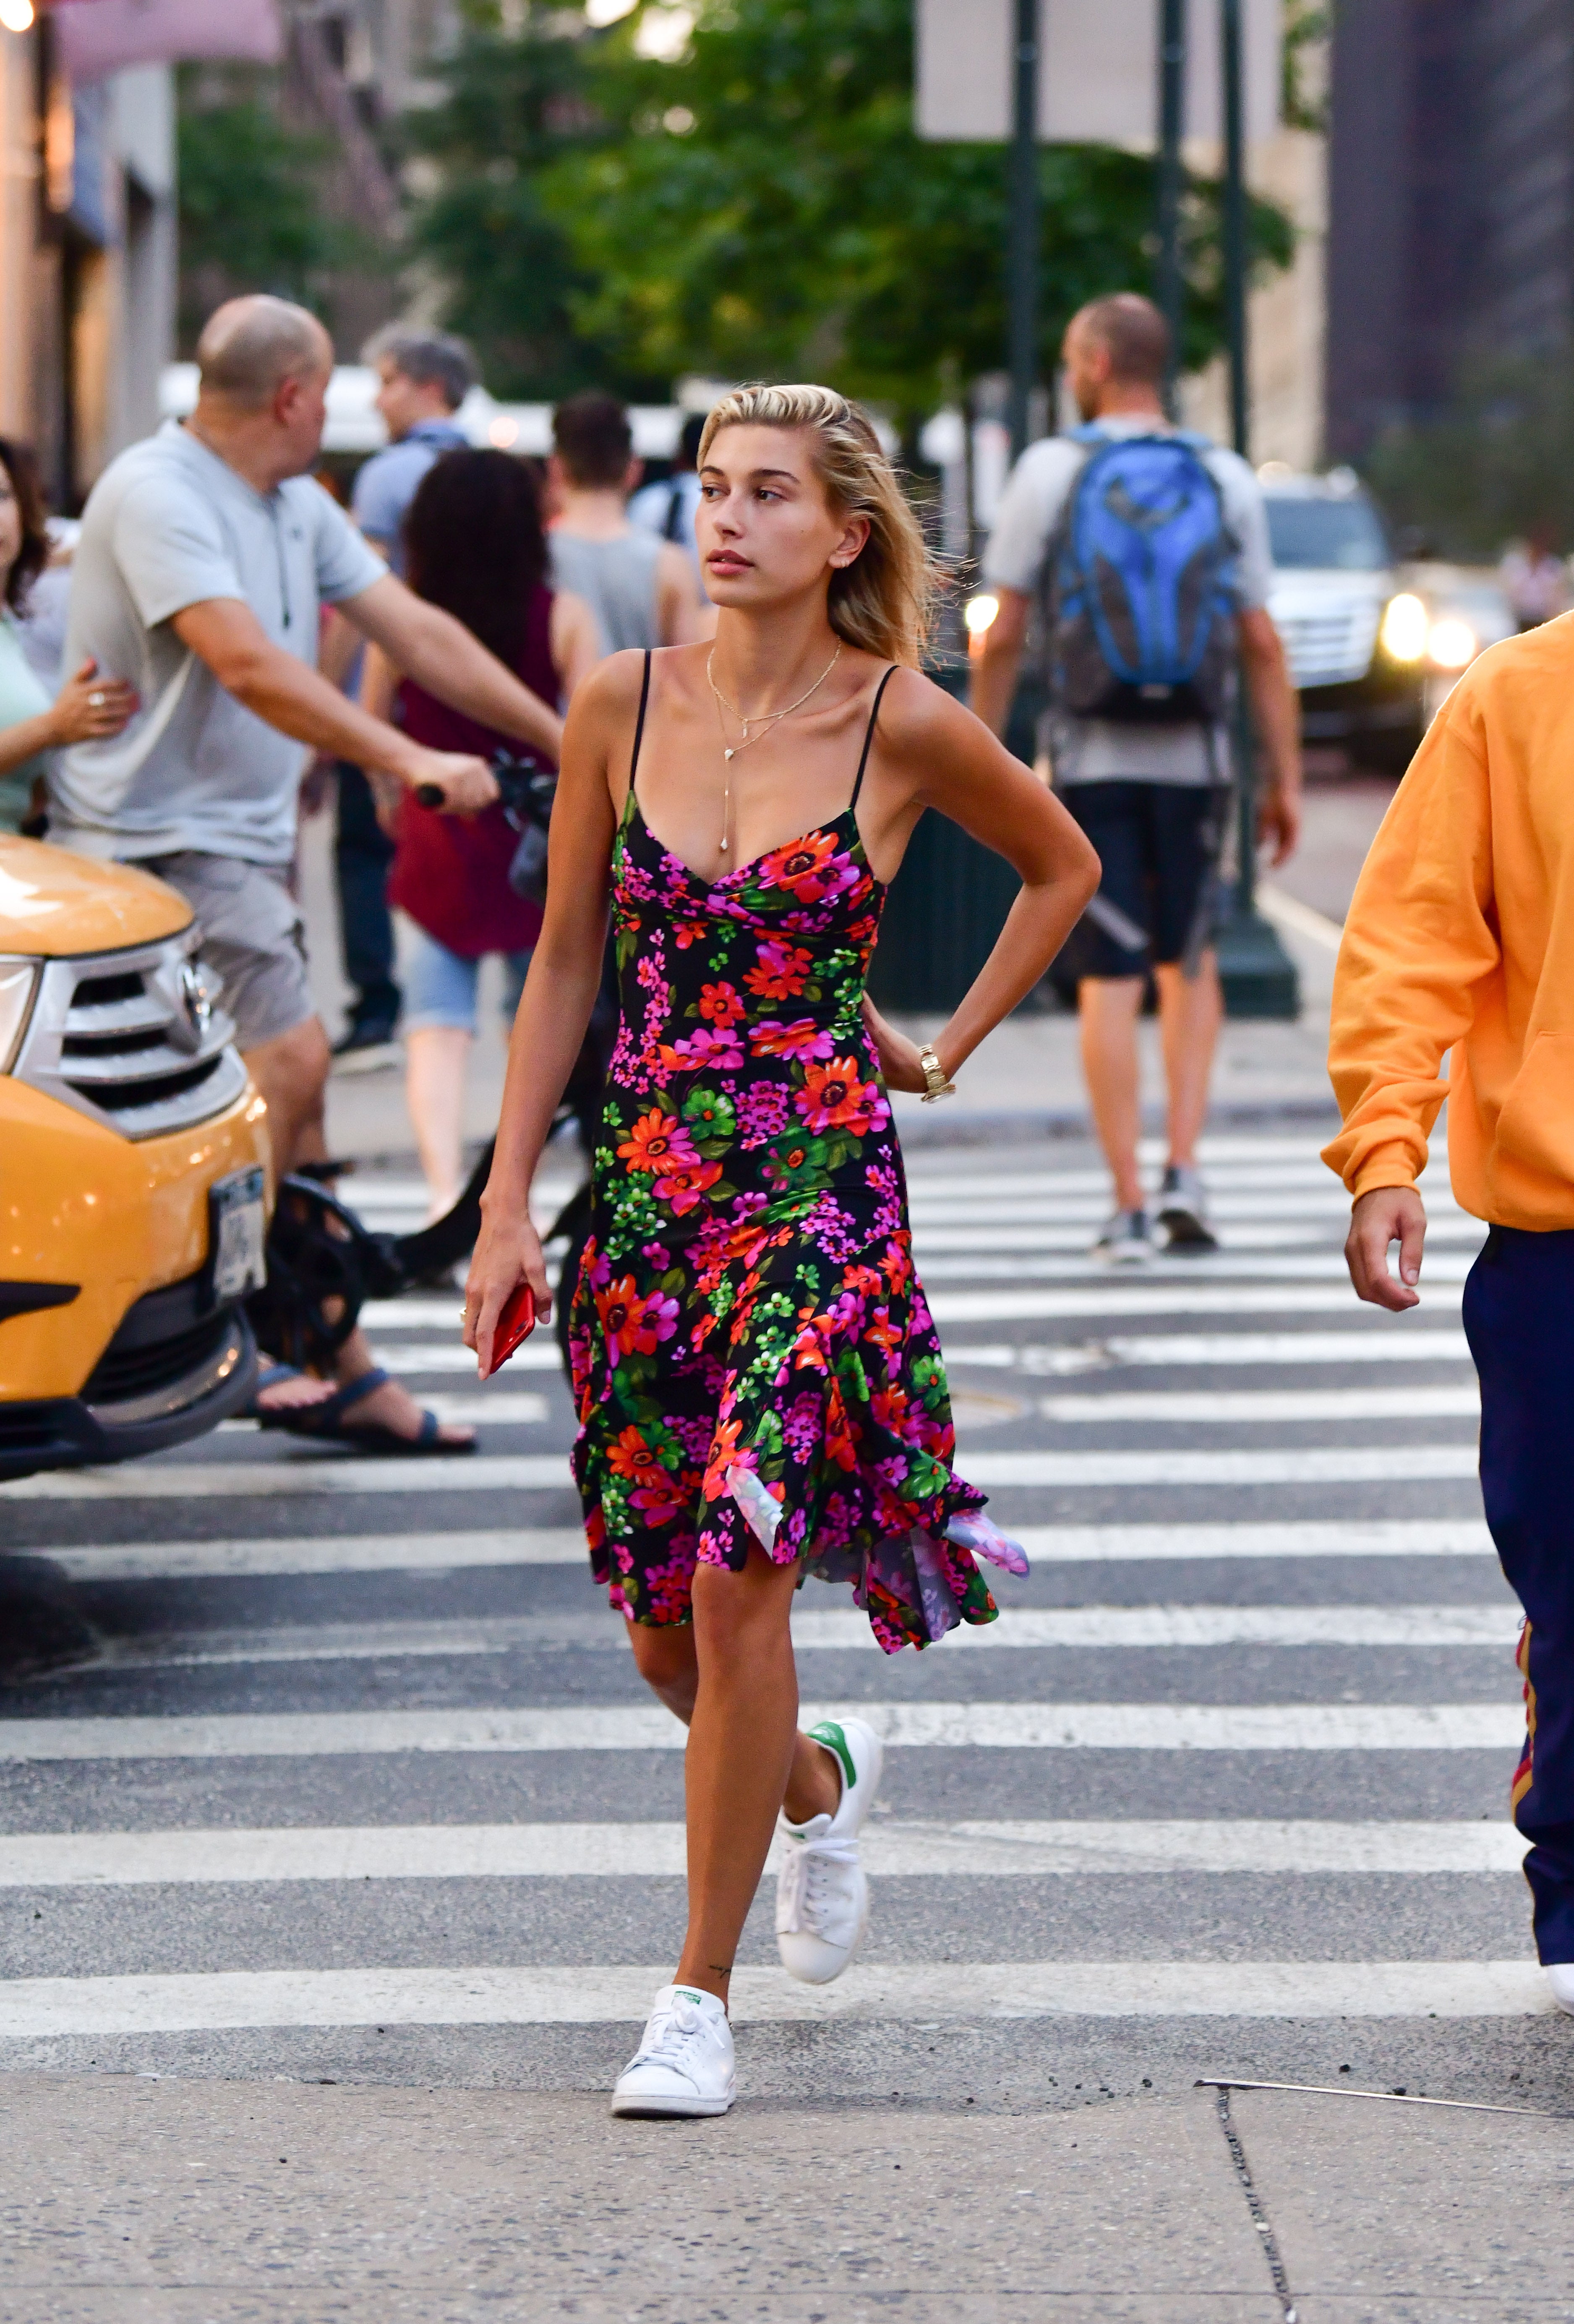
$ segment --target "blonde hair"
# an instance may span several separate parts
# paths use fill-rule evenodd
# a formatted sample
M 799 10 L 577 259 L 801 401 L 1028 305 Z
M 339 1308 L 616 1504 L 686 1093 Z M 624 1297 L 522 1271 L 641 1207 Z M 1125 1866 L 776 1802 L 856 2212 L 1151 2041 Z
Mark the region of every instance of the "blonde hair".
M 909 667 L 917 667 L 931 631 L 937 572 L 916 517 L 867 413 L 839 393 L 816 384 L 753 385 L 733 390 L 713 409 L 706 421 L 696 465 L 703 468 L 715 437 L 726 426 L 750 425 L 808 430 L 813 439 L 815 466 L 829 499 L 837 511 L 867 518 L 870 529 L 866 544 L 851 564 L 833 573 L 827 613 L 833 629 L 850 645 Z

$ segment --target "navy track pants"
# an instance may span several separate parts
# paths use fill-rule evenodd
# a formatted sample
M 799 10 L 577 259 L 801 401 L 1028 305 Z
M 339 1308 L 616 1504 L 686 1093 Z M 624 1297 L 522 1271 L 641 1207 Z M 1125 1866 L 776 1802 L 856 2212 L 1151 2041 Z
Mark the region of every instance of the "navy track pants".
M 1527 1617 L 1517 1655 L 1525 1687 L 1528 1735 L 1511 1794 L 1515 1825 L 1532 1845 L 1526 1862 L 1539 1957 L 1543 1963 L 1574 1963 L 1574 1230 L 1538 1232 L 1495 1226 L 1468 1279 L 1462 1316 L 1481 1387 L 1480 1475 L 1487 1520 L 1506 1577 Z

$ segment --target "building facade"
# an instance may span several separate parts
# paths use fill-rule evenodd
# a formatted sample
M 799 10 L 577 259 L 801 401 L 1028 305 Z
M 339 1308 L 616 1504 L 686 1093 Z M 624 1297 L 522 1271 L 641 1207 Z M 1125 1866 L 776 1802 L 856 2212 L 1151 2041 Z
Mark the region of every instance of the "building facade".
M 143 65 L 73 88 L 55 55 L 47 17 L 23 32 L 0 31 L 0 296 L 7 327 L 0 336 L 0 429 L 33 445 L 53 505 L 74 510 L 109 458 L 155 424 L 159 373 L 173 351 L 177 262 L 173 88 L 168 66 Z
M 1336 12 L 1333 42 L 1328 269 L 1328 419 L 1330 454 L 1358 459 L 1386 428 L 1438 413 L 1472 357 L 1549 352 L 1574 340 L 1574 0 L 1363 0 Z

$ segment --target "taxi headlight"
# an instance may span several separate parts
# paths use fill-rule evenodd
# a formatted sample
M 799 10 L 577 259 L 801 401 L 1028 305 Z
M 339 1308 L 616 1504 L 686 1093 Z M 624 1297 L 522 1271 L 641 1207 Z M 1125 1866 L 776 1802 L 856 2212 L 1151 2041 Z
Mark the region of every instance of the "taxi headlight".
M 34 960 L 0 957 L 0 1074 L 9 1073 L 16 1056 L 29 1017 L 41 964 Z
M 1474 659 L 1478 650 L 1478 641 L 1469 624 L 1459 616 L 1445 616 L 1431 623 L 1428 641 L 1428 655 L 1433 665 L 1440 669 L 1449 671 L 1463 670 Z
M 1380 643 L 1385 653 L 1393 660 L 1405 665 L 1419 662 L 1428 651 L 1430 621 L 1426 607 L 1419 597 L 1407 592 L 1392 598 L 1385 612 L 1380 631 Z

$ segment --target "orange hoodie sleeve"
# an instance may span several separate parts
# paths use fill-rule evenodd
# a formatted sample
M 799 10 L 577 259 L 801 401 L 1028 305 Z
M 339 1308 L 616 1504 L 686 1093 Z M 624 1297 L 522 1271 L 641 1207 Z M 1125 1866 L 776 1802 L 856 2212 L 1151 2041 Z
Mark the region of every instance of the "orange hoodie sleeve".
M 1429 1135 L 1450 1087 L 1440 1069 L 1448 1052 L 1468 1030 L 1474 1013 L 1474 988 L 1496 967 L 1500 953 L 1493 921 L 1492 827 L 1485 737 L 1472 685 L 1467 679 L 1432 724 L 1376 835 L 1355 890 L 1338 959 L 1331 1012 L 1330 1072 L 1345 1126 L 1322 1155 L 1354 1196 L 1376 1187 L 1413 1185 L 1426 1163 Z

